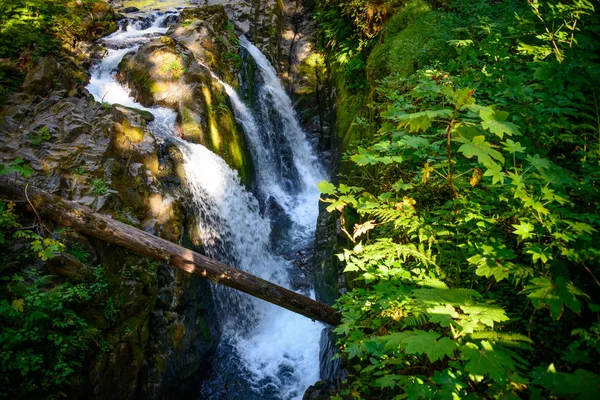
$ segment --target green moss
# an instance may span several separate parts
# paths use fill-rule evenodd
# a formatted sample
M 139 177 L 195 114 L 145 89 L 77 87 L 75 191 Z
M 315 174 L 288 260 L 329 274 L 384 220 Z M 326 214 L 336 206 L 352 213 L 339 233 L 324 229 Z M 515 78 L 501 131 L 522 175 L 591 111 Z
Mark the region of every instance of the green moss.
M 192 110 L 185 106 L 181 106 L 181 113 L 182 119 L 181 124 L 181 128 L 185 137 L 193 142 L 198 143 L 206 143 L 206 136 L 200 120 Z
M 444 13 L 433 11 L 429 5 L 423 0 L 414 0 L 409 3 L 397 14 L 390 19 L 384 30 L 384 41 L 376 46 L 371 53 L 367 62 L 367 74 L 369 81 L 373 84 L 391 73 L 407 76 L 411 75 L 415 70 L 424 66 L 440 56 L 448 47 L 447 42 L 452 39 L 452 32 L 453 16 Z

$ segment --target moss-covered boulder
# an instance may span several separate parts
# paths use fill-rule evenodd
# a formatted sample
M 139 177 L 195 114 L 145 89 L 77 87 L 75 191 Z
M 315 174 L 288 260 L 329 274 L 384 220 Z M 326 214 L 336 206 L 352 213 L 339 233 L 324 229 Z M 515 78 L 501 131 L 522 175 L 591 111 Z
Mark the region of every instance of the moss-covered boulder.
M 212 5 L 193 8 L 182 9 L 178 22 L 169 30 L 169 35 L 187 48 L 194 56 L 197 61 L 207 66 L 234 87 L 238 85 L 237 74 L 241 65 L 240 50 L 237 36 L 234 31 L 234 26 L 230 21 L 222 5 Z
M 170 30 L 169 34 L 142 46 L 136 53 L 125 57 L 119 67 L 118 80 L 128 83 L 134 97 L 143 105 L 150 106 L 158 105 L 170 108 L 177 112 L 177 127 L 179 136 L 190 142 L 202 144 L 220 156 L 234 169 L 238 171 L 244 182 L 249 183 L 252 176 L 251 158 L 242 132 L 237 125 L 230 101 L 224 87 L 213 77 L 213 73 L 220 76 L 233 85 L 237 85 L 237 71 L 240 63 L 238 42 L 232 27 L 222 6 L 204 6 L 182 10 L 178 23 Z M 122 126 L 128 132 L 132 132 L 129 126 Z

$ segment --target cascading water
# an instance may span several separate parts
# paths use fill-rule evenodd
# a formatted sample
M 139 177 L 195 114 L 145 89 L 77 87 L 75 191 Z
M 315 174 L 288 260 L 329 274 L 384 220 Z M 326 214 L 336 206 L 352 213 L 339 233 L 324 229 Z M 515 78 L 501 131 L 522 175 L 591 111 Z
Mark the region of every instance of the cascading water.
M 235 90 L 220 80 L 229 96 L 238 122 L 249 140 L 257 174 L 256 194 L 249 193 L 241 183 L 238 175 L 219 157 L 201 145 L 188 143 L 175 136 L 176 113 L 170 109 L 143 107 L 130 97 L 129 91 L 114 80 L 117 66 L 125 54 L 136 51 L 143 43 L 167 32 L 165 24 L 169 14 L 155 14 L 145 20 L 131 21 L 119 31 L 103 39 L 108 51 L 101 62 L 93 68 L 88 89 L 99 102 L 116 103 L 149 111 L 156 117 L 149 128 L 159 138 L 173 141 L 181 150 L 192 202 L 198 214 L 198 232 L 207 254 L 285 287 L 291 287 L 289 274 L 294 265 L 289 255 L 308 246 L 313 235 L 318 211 L 318 192 L 315 185 L 323 176 L 319 163 L 296 119 L 291 102 L 280 83 L 274 70 L 261 52 L 243 37 L 240 43 L 254 58 L 263 82 L 260 88 L 261 103 L 265 109 L 278 111 L 269 115 L 253 113 L 239 97 Z M 215 399 L 299 399 L 307 387 L 319 379 L 319 340 L 322 326 L 296 314 L 243 294 L 217 286 L 213 291 L 222 317 L 223 335 L 211 374 L 198 396 Z M 273 237 L 272 226 L 281 218 L 291 221 L 286 226 L 290 233 L 278 239 Z M 284 216 L 270 213 L 266 204 L 276 202 Z M 282 159 L 282 152 L 290 155 Z

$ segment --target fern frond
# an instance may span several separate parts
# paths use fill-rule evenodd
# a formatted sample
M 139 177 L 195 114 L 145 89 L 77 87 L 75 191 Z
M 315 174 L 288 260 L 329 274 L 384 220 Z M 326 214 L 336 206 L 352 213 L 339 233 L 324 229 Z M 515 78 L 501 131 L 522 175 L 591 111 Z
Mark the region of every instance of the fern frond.
M 41 288 L 47 286 L 55 277 L 56 279 L 56 275 L 44 275 L 36 278 L 34 282 L 34 286 L 38 288 Z
M 425 314 L 416 314 L 403 319 L 402 322 L 403 328 L 412 327 L 412 328 L 424 325 L 427 321 L 427 315 Z

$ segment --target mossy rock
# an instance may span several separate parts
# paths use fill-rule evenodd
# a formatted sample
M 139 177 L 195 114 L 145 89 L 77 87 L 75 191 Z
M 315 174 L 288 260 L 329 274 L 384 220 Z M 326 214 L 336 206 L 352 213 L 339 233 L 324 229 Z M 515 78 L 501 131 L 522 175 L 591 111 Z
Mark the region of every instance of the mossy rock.
M 384 30 L 382 42 L 373 49 L 368 59 L 367 66 L 367 76 L 372 85 L 392 73 L 406 77 L 414 73 L 414 71 L 425 66 L 432 61 L 439 58 L 445 52 L 449 50 L 448 41 L 453 39 L 453 16 L 446 13 L 433 11 L 430 5 L 423 0 L 412 0 L 388 21 Z

